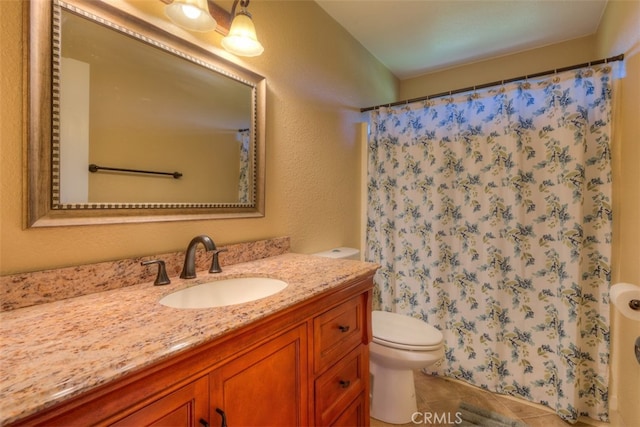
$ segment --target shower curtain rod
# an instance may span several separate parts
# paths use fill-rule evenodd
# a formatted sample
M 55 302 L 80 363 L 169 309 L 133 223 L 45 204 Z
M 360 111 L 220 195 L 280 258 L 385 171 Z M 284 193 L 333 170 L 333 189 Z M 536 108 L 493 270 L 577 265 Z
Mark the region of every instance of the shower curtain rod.
M 605 63 L 619 61 L 624 59 L 624 54 L 618 55 L 603 59 L 575 65 L 536 73 L 534 74 L 521 76 L 509 79 L 496 81 L 479 85 L 464 88 L 420 97 L 391 103 L 383 104 L 371 107 L 361 108 L 361 112 L 371 111 L 383 107 L 389 107 L 401 105 L 438 98 L 451 95 L 500 85 L 521 80 L 555 74 L 557 73 Z

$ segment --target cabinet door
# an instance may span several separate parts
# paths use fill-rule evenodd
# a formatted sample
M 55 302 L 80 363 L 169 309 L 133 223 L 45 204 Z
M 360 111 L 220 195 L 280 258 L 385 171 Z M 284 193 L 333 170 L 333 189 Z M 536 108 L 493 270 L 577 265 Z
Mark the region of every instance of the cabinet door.
M 306 325 L 301 325 L 241 355 L 212 372 L 210 376 L 210 386 L 212 426 L 221 425 L 221 416 L 218 410 L 223 411 L 229 427 L 269 426 L 293 426 L 308 425 L 307 401 L 308 397 L 307 368 L 307 348 Z
M 204 377 L 189 384 L 159 399 L 115 423 L 111 425 L 120 427 L 129 426 L 135 427 L 146 426 L 152 426 L 191 427 L 207 425 L 209 418 L 208 404 L 209 398 L 208 391 L 208 378 Z

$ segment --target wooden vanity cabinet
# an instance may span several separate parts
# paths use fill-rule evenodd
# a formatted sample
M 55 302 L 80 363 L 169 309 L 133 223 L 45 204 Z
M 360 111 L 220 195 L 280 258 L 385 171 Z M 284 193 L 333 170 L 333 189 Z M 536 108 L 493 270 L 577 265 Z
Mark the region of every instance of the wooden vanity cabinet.
M 369 361 L 368 344 L 371 340 L 371 299 L 372 277 L 366 277 L 307 300 L 183 353 L 71 399 L 16 423 L 22 425 L 70 426 L 75 425 L 152 426 L 222 426 L 223 413 L 229 427 L 272 426 L 369 426 Z

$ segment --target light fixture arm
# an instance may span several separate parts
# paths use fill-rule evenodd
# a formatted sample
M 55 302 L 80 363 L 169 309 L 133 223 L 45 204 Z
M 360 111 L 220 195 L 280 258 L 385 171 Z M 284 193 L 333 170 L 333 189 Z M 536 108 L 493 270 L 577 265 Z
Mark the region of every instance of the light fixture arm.
M 231 15 L 232 20 L 233 18 L 236 14 L 236 9 L 239 3 L 241 7 L 243 11 L 243 12 L 248 13 L 246 10 L 250 2 L 250 0 L 234 0 L 234 2 L 232 6 Z

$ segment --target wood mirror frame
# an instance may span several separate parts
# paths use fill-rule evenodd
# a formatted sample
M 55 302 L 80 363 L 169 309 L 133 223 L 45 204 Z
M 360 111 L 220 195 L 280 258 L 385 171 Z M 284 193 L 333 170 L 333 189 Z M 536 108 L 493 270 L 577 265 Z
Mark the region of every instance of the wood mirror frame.
M 26 183 L 25 212 L 25 227 L 38 227 L 192 220 L 258 217 L 264 217 L 265 165 L 265 109 L 266 81 L 263 77 L 219 57 L 204 49 L 102 2 L 83 0 L 74 0 L 73 4 L 110 23 L 133 32 L 187 56 L 202 61 L 218 72 L 249 83 L 253 88 L 252 124 L 253 160 L 253 199 L 248 203 L 227 204 L 215 203 L 165 203 L 157 204 L 135 203 L 119 204 L 115 207 L 98 202 L 77 210 L 74 206 L 54 204 L 54 192 L 59 190 L 59 182 L 55 182 L 54 171 L 58 164 L 53 147 L 53 136 L 58 125 L 53 118 L 57 101 L 52 94 L 54 75 L 52 38 L 59 29 L 53 25 L 54 9 L 60 5 L 50 0 L 31 0 L 24 9 L 25 35 L 29 48 L 25 60 L 25 75 L 28 88 L 25 111 L 27 149 L 24 165 L 24 174 Z

